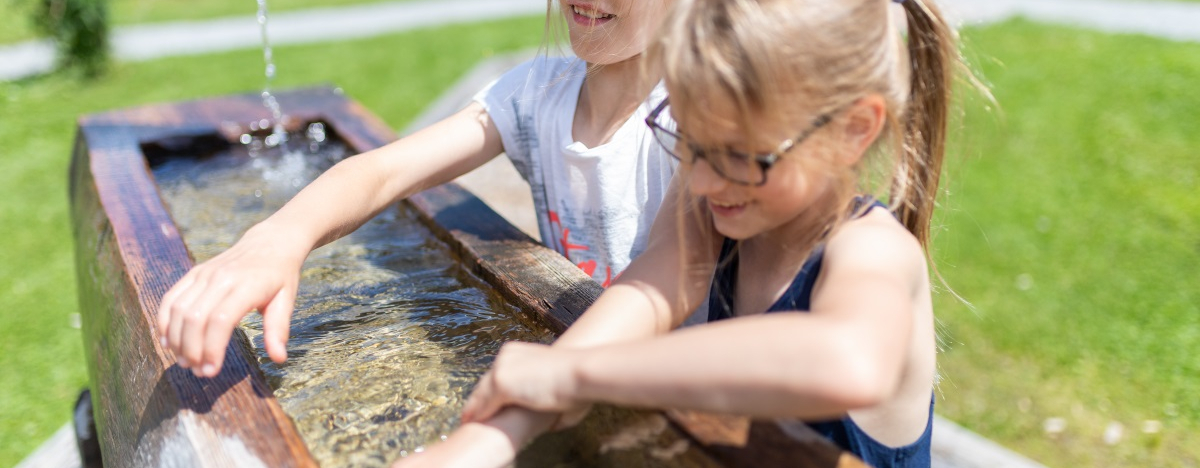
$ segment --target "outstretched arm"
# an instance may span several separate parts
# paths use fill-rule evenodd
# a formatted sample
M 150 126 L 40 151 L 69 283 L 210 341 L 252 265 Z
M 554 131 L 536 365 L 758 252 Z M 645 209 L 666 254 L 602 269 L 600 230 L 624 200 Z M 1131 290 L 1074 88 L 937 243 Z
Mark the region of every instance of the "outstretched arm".
M 863 226 L 845 228 L 830 242 L 819 288 L 814 292 L 812 312 L 752 316 L 694 327 L 661 336 L 585 348 L 568 349 L 516 342 L 504 346 L 491 371 L 470 399 L 463 420 L 486 420 L 495 410 L 514 405 L 542 411 L 559 411 L 582 404 L 601 401 L 626 406 L 687 409 L 754 416 L 817 418 L 840 415 L 848 411 L 878 405 L 896 395 L 909 354 L 915 306 L 927 292 L 922 252 L 915 240 L 889 218 L 893 226 L 881 230 Z
M 340 162 L 314 181 L 272 216 L 248 230 L 233 247 L 188 272 L 163 297 L 157 316 L 157 327 L 163 346 L 172 349 L 180 365 L 205 378 L 218 375 L 231 334 L 239 321 L 254 308 L 264 314 L 264 343 L 272 361 L 283 362 L 286 358 L 286 344 L 301 266 L 310 251 L 353 231 L 394 201 L 450 180 L 486 162 L 503 151 L 500 137 L 482 106 L 474 102 L 460 112 L 425 129 L 386 146 Z

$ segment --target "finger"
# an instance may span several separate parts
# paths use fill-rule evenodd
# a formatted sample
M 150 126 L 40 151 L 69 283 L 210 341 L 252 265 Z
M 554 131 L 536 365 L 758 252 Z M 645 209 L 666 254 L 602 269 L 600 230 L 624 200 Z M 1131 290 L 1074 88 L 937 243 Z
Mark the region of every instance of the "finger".
M 171 303 L 170 320 L 167 335 L 169 347 L 176 357 L 181 367 L 188 368 L 190 364 L 183 355 L 182 338 L 185 322 L 193 311 L 193 306 L 207 286 L 203 278 L 198 278 Z
M 555 426 L 552 430 L 561 430 L 573 427 L 579 424 L 590 412 L 593 405 L 589 404 L 576 408 L 572 408 L 561 414 Z
M 244 288 L 236 289 L 215 307 L 208 319 L 207 325 L 204 331 L 203 348 L 200 364 L 200 376 L 212 378 L 218 375 L 223 365 L 223 361 L 233 332 L 239 322 L 252 307 L 248 305 L 252 302 Z
M 201 376 L 201 372 L 206 330 L 215 308 L 222 301 L 227 300 L 232 288 L 232 283 L 219 281 L 214 284 L 210 282 L 203 295 L 199 296 L 193 306 L 185 315 L 181 332 L 181 340 L 182 356 L 189 364 L 195 375 Z
M 296 294 L 295 286 L 287 285 L 280 289 L 265 308 L 260 308 L 263 315 L 263 327 L 264 345 L 270 358 L 277 363 L 284 363 L 287 357 L 286 344 L 289 338 L 290 330 L 290 317 L 293 312 Z
M 477 386 L 477 390 L 473 392 L 469 402 L 474 402 L 474 406 L 471 408 L 470 421 L 476 422 L 487 421 L 504 406 L 506 402 L 497 391 L 494 373 L 489 372 L 485 377 L 489 378 L 481 381 L 482 387 Z
M 171 313 L 171 308 L 181 293 L 187 290 L 195 278 L 189 272 L 174 284 L 162 297 L 156 317 L 156 329 L 160 343 L 163 348 L 167 348 L 169 344 L 167 337 L 170 323 Z
M 464 405 L 463 413 L 461 418 L 463 423 L 475 422 L 481 420 L 475 417 L 482 405 L 483 401 L 489 398 L 488 395 L 490 391 L 491 372 L 489 371 L 478 381 Z

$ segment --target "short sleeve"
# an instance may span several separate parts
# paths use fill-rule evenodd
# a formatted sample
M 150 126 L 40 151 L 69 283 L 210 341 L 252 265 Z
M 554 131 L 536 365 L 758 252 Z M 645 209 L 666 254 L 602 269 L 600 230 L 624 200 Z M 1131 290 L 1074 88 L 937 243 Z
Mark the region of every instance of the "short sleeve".
M 530 142 L 520 136 L 528 132 L 520 127 L 532 123 L 532 109 L 523 108 L 523 104 L 528 102 L 529 89 L 532 84 L 536 88 L 537 77 L 535 77 L 534 69 L 536 58 L 515 67 L 487 85 L 471 99 L 475 102 L 481 104 L 491 119 L 501 137 L 505 153 L 518 171 L 526 180 L 531 180 L 530 163 L 531 153 Z

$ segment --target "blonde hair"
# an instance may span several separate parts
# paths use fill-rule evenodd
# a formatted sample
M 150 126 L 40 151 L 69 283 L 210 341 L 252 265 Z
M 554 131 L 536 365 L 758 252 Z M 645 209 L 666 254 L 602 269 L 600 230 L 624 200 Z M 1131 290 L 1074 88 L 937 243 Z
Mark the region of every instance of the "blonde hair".
M 672 113 L 681 129 L 702 128 L 722 118 L 753 139 L 756 132 L 749 119 L 760 116 L 791 125 L 797 132 L 819 115 L 828 115 L 866 95 L 879 94 L 886 102 L 886 123 L 872 154 L 891 154 L 891 164 L 886 165 L 889 205 L 903 225 L 927 248 L 944 152 L 953 70 L 960 63 L 955 34 L 930 0 L 906 0 L 901 4 L 907 20 L 907 42 L 890 14 L 892 0 L 679 0 L 647 54 L 652 65 L 660 69 L 671 95 Z M 854 182 L 861 174 L 832 174 L 840 182 L 814 209 L 828 208 L 816 221 L 814 238 L 846 218 L 859 187 Z M 733 119 L 714 111 L 719 104 L 733 107 Z

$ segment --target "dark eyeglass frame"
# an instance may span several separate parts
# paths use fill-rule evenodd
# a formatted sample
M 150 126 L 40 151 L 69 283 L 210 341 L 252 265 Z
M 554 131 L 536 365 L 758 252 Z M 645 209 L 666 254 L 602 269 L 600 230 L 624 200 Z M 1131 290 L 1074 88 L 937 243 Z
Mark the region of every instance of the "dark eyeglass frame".
M 658 124 L 657 120 L 669 104 L 669 99 L 664 98 L 646 118 L 645 122 L 654 134 L 662 133 L 667 135 L 679 142 L 684 142 L 695 159 L 705 159 L 717 174 L 730 182 L 740 185 L 757 187 L 766 184 L 768 170 L 778 162 L 782 155 L 801 143 L 822 127 L 830 122 L 834 116 L 840 109 L 821 115 L 814 119 L 808 128 L 801 132 L 795 137 L 784 141 L 772 153 L 749 154 L 726 148 L 725 152 L 727 156 L 746 161 L 754 161 L 760 168 L 761 180 L 755 181 L 744 180 L 732 177 L 724 173 L 719 164 L 715 164 L 707 159 L 707 151 L 701 146 L 690 141 L 678 132 L 670 130 Z M 656 136 L 655 139 L 669 155 L 682 162 L 685 160 L 676 153 L 676 148 L 669 147 L 662 139 Z

